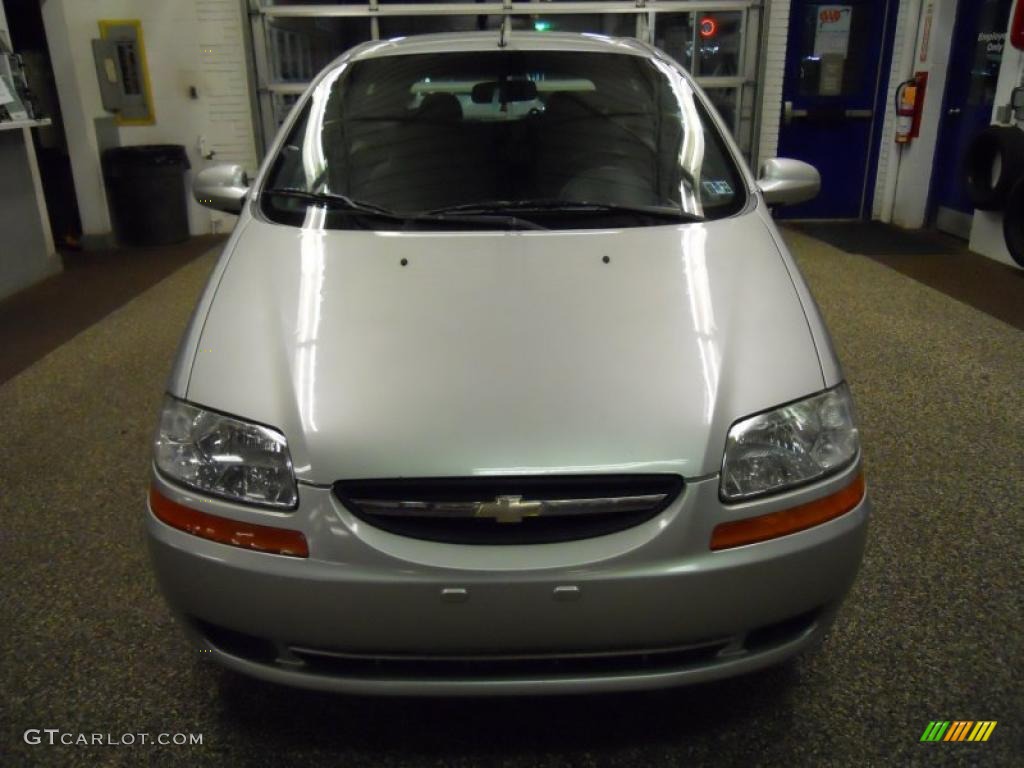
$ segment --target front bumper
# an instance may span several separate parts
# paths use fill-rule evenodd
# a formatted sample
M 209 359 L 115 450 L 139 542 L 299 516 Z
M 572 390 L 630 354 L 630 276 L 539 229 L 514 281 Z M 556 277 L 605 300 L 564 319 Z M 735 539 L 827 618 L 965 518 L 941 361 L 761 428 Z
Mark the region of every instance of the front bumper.
M 310 544 L 310 558 L 302 559 L 252 552 L 203 540 L 169 527 L 149 513 L 147 526 L 153 562 L 164 595 L 208 656 L 237 671 L 272 681 L 316 689 L 382 694 L 511 694 L 627 690 L 677 685 L 736 675 L 782 661 L 819 641 L 855 577 L 863 552 L 870 507 L 866 497 L 853 511 L 818 527 L 770 541 L 714 553 L 707 548 L 712 527 L 725 520 L 770 512 L 839 490 L 861 469 L 857 465 L 829 481 L 776 498 L 729 507 L 719 504 L 717 478 L 692 483 L 670 508 L 637 528 L 593 539 L 556 544 L 495 547 L 450 545 L 409 540 L 370 528 L 349 514 L 327 489 L 302 486 L 300 509 L 287 515 L 267 513 L 197 496 L 155 477 L 157 490 L 170 498 L 214 514 L 303 530 Z

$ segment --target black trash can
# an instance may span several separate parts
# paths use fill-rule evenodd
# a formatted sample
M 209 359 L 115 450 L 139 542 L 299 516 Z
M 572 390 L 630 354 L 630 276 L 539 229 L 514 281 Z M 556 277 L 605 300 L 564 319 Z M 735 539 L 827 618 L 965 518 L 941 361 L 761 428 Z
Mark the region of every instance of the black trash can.
M 185 185 L 185 172 L 191 167 L 183 145 L 142 145 L 107 149 L 103 154 L 102 163 L 115 235 L 120 244 L 146 246 L 170 244 L 184 241 L 189 237 L 188 208 Z

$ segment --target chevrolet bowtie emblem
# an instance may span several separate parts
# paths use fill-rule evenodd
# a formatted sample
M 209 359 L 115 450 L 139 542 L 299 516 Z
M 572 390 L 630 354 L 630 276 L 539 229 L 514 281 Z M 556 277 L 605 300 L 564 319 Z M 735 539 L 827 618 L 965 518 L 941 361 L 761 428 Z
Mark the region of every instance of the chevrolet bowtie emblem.
M 475 512 L 475 517 L 492 518 L 499 523 L 520 523 L 526 517 L 535 517 L 540 515 L 544 506 L 542 501 L 523 501 L 521 496 L 497 496 L 493 502 L 479 502 Z

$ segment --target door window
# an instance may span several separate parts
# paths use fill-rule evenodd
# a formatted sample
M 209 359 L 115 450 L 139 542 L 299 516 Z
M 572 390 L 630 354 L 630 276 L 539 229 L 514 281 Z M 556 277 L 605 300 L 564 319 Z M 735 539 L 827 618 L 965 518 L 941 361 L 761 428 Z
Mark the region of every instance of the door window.
M 858 93 L 863 86 L 865 74 L 871 64 L 864 55 L 871 30 L 869 9 L 862 6 L 827 4 L 809 4 L 804 8 L 801 20 L 802 39 L 799 79 L 799 94 L 805 97 L 838 97 Z
M 692 74 L 703 77 L 713 77 L 732 76 L 738 74 L 740 66 L 742 13 L 738 12 L 718 12 L 712 13 L 698 14 L 696 18 L 696 53 L 693 64 Z
M 970 74 L 970 80 L 967 103 L 972 106 L 994 104 L 996 86 L 1005 43 L 1009 3 L 1005 0 L 988 0 L 981 6 L 977 36 L 974 41 L 974 54 Z
M 730 77 L 740 74 L 741 65 L 743 13 L 739 12 L 709 12 L 705 13 L 662 13 L 658 15 L 655 39 L 655 45 L 673 57 L 696 77 Z

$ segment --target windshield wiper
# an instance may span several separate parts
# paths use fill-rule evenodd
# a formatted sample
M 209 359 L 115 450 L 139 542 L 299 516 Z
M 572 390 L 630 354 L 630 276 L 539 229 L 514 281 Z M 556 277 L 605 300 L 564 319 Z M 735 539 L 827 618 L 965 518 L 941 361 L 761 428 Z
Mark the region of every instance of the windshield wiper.
M 536 230 L 548 230 L 549 228 L 532 220 L 500 212 L 480 211 L 471 210 L 461 211 L 451 211 L 440 210 L 412 214 L 406 218 L 408 222 L 445 222 L 468 223 L 488 223 L 512 225 L 525 229 Z
M 364 213 L 402 220 L 407 217 L 375 204 L 355 200 L 342 194 L 322 192 L 311 192 L 295 188 L 288 187 L 286 188 L 268 188 L 263 190 L 263 194 L 272 195 L 307 201 L 311 203 L 321 204 L 359 213 Z
M 320 204 L 332 207 L 340 211 L 382 217 L 403 223 L 407 226 L 412 223 L 422 222 L 487 223 L 512 225 L 527 229 L 546 230 L 544 226 L 518 216 L 482 211 L 451 212 L 443 210 L 407 214 L 398 212 L 375 204 L 356 200 L 339 193 L 311 192 L 295 188 L 269 188 L 264 190 L 264 194 L 273 195 L 306 201 L 313 204 Z
M 445 213 L 499 213 L 505 211 L 534 211 L 575 213 L 580 212 L 615 213 L 629 213 L 667 219 L 673 221 L 683 223 L 704 222 L 704 217 L 686 212 L 675 206 L 635 205 L 586 201 L 565 200 L 554 198 L 539 198 L 541 199 L 498 200 L 464 204 L 423 212 L 431 215 Z

